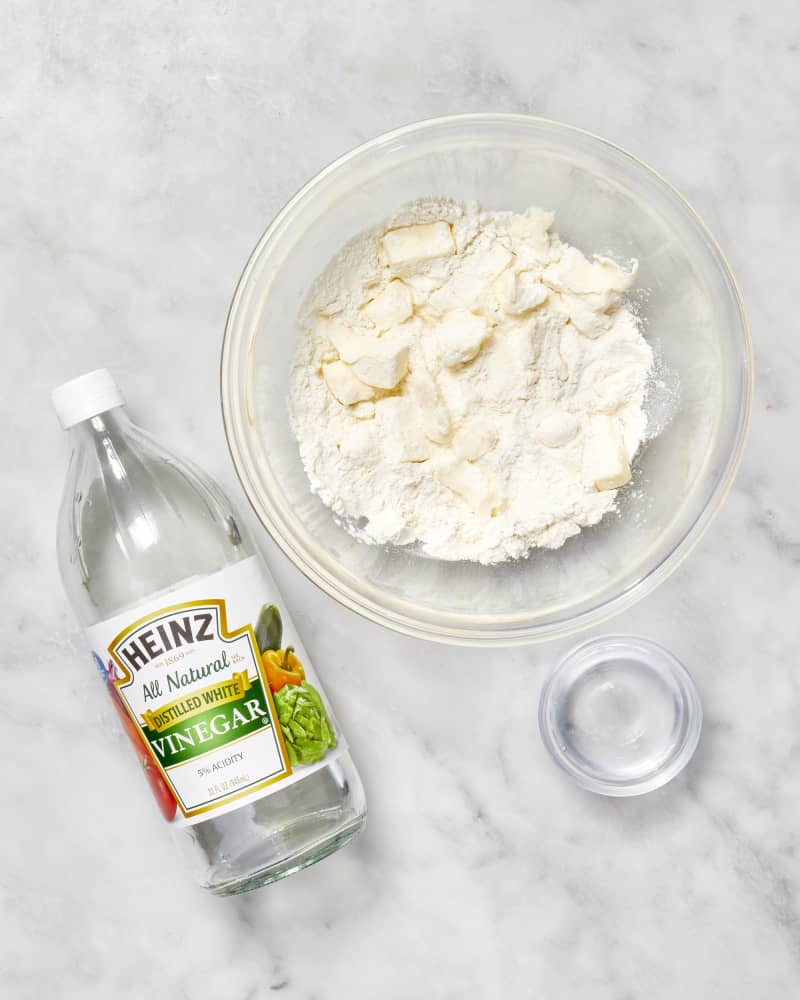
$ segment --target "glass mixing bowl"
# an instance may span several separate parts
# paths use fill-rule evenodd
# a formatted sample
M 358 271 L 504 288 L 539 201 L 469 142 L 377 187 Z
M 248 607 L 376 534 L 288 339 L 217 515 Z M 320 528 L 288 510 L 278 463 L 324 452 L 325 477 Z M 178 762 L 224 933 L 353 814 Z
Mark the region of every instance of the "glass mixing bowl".
M 227 436 L 237 472 L 261 523 L 300 570 L 342 604 L 383 625 L 414 636 L 460 644 L 502 645 L 562 636 L 609 617 L 649 592 L 685 558 L 716 513 L 733 479 L 743 449 L 751 400 L 752 352 L 744 309 L 731 272 L 716 242 L 686 201 L 648 166 L 612 144 L 575 128 L 526 116 L 481 113 L 425 121 L 379 136 L 329 165 L 295 195 L 264 233 L 246 266 L 232 302 L 222 350 L 222 403 Z M 532 204 L 556 212 L 555 231 L 585 252 L 640 260 L 637 306 L 665 377 L 649 401 L 652 419 L 667 426 L 637 454 L 633 484 L 620 492 L 619 510 L 554 551 L 534 550 L 528 558 L 494 566 L 432 560 L 400 548 L 372 546 L 355 539 L 310 490 L 286 412 L 290 361 L 299 331 L 296 319 L 311 282 L 349 238 L 386 218 L 403 203 L 430 194 L 480 202 L 487 210 L 523 210 Z

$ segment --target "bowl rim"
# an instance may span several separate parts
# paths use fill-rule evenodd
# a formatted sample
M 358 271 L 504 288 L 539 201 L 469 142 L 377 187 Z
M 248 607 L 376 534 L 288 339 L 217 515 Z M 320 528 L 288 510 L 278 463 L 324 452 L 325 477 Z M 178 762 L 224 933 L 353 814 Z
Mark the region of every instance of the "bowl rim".
M 710 230 L 688 199 L 651 165 L 624 148 L 588 130 L 544 117 L 509 112 L 473 112 L 422 119 L 379 134 L 356 146 L 327 164 L 302 185 L 276 214 L 257 241 L 240 276 L 227 313 L 220 360 L 220 402 L 226 440 L 239 481 L 258 520 L 276 544 L 305 577 L 346 608 L 375 623 L 411 637 L 453 645 L 508 647 L 561 638 L 604 623 L 651 593 L 679 567 L 699 543 L 730 492 L 744 454 L 751 420 L 754 383 L 754 357 L 750 326 L 741 291 L 727 257 Z M 440 625 L 379 606 L 378 602 L 356 592 L 315 563 L 277 525 L 269 499 L 257 507 L 236 434 L 230 380 L 233 328 L 251 274 L 263 250 L 306 196 L 349 162 L 389 142 L 450 124 L 538 124 L 573 134 L 607 147 L 649 173 L 677 200 L 697 226 L 721 264 L 740 315 L 744 346 L 742 392 L 735 431 L 735 444 L 708 501 L 671 550 L 645 572 L 618 593 L 577 615 L 537 625 L 520 625 L 500 630 L 496 626 Z M 467 615 L 454 615 L 450 618 L 469 620 Z

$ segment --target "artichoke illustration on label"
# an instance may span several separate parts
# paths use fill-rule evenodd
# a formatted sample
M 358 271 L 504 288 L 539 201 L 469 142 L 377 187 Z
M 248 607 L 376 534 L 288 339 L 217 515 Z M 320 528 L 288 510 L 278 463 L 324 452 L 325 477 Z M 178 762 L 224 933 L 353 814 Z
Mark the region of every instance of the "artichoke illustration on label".
M 299 685 L 287 685 L 275 694 L 275 703 L 279 721 L 290 760 L 293 765 L 309 765 L 322 759 L 328 750 L 336 747 L 336 736 L 320 696 L 314 687 L 305 680 Z

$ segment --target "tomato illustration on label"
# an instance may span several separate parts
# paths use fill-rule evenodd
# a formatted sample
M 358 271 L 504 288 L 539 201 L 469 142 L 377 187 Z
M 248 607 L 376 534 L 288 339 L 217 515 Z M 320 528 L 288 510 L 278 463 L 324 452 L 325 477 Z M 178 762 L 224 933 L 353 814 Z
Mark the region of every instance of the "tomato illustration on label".
M 101 676 L 125 731 L 132 744 L 163 817 L 168 823 L 174 819 L 177 811 L 177 802 L 166 782 L 156 767 L 140 733 L 128 714 L 113 683 L 116 668 L 110 659 L 106 667 L 97 653 L 93 651 L 92 655 L 96 666 Z

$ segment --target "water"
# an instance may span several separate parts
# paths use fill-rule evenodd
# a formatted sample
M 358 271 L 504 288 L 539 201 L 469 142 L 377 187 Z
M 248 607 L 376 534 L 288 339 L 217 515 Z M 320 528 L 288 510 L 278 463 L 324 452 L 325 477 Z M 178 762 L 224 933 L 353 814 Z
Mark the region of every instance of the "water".
M 614 659 L 599 664 L 580 676 L 565 699 L 559 725 L 564 742 L 564 752 L 586 771 L 594 774 L 601 780 L 639 780 L 656 771 L 670 757 L 681 738 L 681 706 L 671 687 L 659 673 L 638 662 L 626 659 Z
M 673 655 L 653 641 L 634 636 L 613 635 L 595 638 L 579 645 L 562 660 L 544 686 L 540 703 L 539 720 L 544 743 L 556 762 L 583 787 L 603 794 L 619 796 L 636 794 L 657 788 L 673 778 L 690 759 L 698 742 L 702 723 L 702 711 L 697 691 L 687 671 Z

